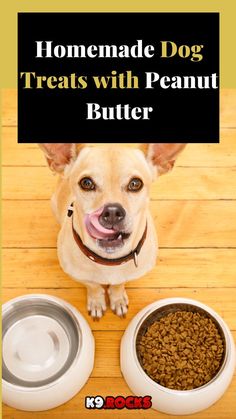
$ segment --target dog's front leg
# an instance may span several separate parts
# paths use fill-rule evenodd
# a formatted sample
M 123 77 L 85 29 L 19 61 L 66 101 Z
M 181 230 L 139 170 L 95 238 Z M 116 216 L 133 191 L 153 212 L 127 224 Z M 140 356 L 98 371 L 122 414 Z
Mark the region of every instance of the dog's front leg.
M 99 284 L 91 283 L 86 282 L 85 285 L 87 288 L 87 306 L 88 312 L 94 320 L 98 319 L 102 317 L 106 309 L 105 295 L 105 291 L 103 287 Z
M 129 302 L 127 294 L 125 290 L 125 288 L 124 284 L 120 284 L 118 285 L 110 285 L 108 289 L 108 292 L 110 300 L 110 306 L 114 313 L 121 317 L 125 317 L 126 314 L 128 310 L 128 304 Z

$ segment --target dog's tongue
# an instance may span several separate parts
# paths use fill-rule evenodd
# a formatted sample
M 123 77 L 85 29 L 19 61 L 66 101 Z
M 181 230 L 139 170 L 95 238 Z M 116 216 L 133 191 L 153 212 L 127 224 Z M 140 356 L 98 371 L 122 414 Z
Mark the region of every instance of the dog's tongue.
M 87 230 L 91 237 L 95 238 L 96 239 L 106 239 L 110 238 L 115 235 L 114 234 L 118 233 L 115 230 L 111 229 L 107 229 L 102 226 L 99 221 L 99 217 L 102 213 L 104 207 L 102 207 L 92 213 L 85 216 L 85 223 Z

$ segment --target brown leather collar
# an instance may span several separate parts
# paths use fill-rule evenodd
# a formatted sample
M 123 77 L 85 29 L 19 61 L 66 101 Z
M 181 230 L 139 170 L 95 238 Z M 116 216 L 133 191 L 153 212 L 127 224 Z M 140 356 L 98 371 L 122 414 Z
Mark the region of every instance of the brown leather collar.
M 129 254 L 119 258 L 110 258 L 112 259 L 102 257 L 94 252 L 86 246 L 83 243 L 80 237 L 74 228 L 73 223 L 73 216 L 72 218 L 72 231 L 74 239 L 76 243 L 80 249 L 84 254 L 86 256 L 92 261 L 99 264 L 109 266 L 114 266 L 123 264 L 131 260 L 133 260 L 136 267 L 138 266 L 138 256 L 141 250 L 146 238 L 147 234 L 147 222 L 146 224 L 144 232 L 138 244 L 134 250 L 129 253 Z M 73 205 L 71 205 L 68 210 L 68 216 L 70 217 L 73 213 Z

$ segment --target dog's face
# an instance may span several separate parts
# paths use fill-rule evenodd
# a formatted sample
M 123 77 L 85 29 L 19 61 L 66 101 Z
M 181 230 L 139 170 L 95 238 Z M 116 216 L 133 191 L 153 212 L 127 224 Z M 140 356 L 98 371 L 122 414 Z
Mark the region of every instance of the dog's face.
M 143 153 L 139 150 L 125 147 L 113 146 L 103 146 L 99 147 L 86 147 L 81 151 L 73 165 L 67 172 L 75 200 L 75 205 L 79 212 L 80 223 L 84 242 L 91 246 L 93 243 L 103 251 L 107 253 L 114 253 L 119 251 L 126 246 L 132 245 L 140 231 L 145 228 L 145 212 L 147 208 L 149 197 L 149 190 L 152 179 L 152 173 Z
M 146 148 L 146 153 L 138 149 L 116 145 L 106 145 L 94 147 L 85 146 L 78 149 L 75 144 L 42 144 L 50 167 L 55 171 L 62 172 L 69 182 L 74 202 L 75 215 L 79 224 L 81 237 L 85 245 L 97 252 L 112 254 L 112 257 L 118 257 L 129 252 L 136 246 L 144 231 L 146 224 L 147 209 L 149 201 L 149 190 L 155 172 L 163 173 L 172 168 L 176 154 L 183 148 L 183 144 L 154 144 Z

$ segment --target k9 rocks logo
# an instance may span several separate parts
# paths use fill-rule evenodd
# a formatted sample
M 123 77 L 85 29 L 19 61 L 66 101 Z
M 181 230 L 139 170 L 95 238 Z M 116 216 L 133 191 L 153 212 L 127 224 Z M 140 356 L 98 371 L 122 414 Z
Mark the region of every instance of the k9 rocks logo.
M 107 396 L 104 398 L 98 395 L 96 396 L 87 396 L 85 399 L 85 407 L 88 409 L 125 409 L 123 408 L 132 409 L 147 409 L 151 408 L 152 404 L 151 397 L 149 396 L 140 397 L 134 396 L 122 397 L 124 396 Z

